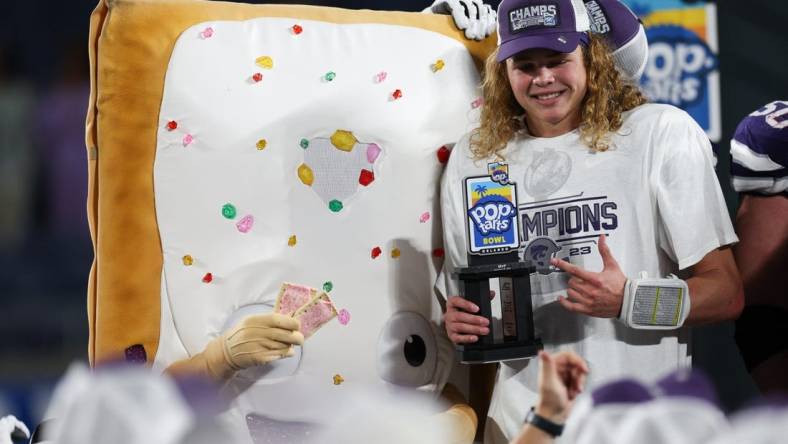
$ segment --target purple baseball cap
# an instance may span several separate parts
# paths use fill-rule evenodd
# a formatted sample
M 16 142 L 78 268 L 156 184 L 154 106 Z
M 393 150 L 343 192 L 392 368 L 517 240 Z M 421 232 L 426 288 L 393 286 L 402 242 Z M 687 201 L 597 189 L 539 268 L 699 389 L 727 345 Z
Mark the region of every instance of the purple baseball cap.
M 624 4 L 618 0 L 583 0 L 589 15 L 591 32 L 603 36 L 607 41 L 611 49 L 614 60 L 621 73 L 631 79 L 638 79 L 642 74 L 648 60 L 648 44 L 644 28 L 635 14 Z
M 635 37 L 641 27 L 637 16 L 624 4 L 618 0 L 584 0 L 591 22 L 590 27 L 592 32 L 602 35 L 609 41 L 612 50 L 616 50 L 622 47 Z
M 498 53 L 497 60 L 501 62 L 518 53 L 532 48 L 544 48 L 564 53 L 573 52 L 581 41 L 588 42 L 586 32 L 590 30 L 589 18 L 582 0 L 503 0 L 498 9 Z

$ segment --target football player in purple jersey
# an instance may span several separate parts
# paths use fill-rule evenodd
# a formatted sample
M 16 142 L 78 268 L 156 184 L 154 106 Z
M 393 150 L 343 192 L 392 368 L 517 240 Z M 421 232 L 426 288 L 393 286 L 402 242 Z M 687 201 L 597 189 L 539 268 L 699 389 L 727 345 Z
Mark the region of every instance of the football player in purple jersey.
M 788 391 L 788 272 L 788 184 L 788 101 L 774 101 L 745 117 L 739 124 L 731 141 L 731 172 L 733 187 L 741 195 L 735 225 L 740 241 L 733 250 L 745 289 L 745 309 L 736 324 L 736 339 L 748 369 L 762 392 Z

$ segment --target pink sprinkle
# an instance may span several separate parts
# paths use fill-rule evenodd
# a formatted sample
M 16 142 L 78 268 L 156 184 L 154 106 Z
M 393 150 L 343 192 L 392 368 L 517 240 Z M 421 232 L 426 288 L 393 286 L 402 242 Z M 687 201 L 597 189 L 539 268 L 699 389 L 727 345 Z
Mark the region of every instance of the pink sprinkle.
M 377 83 L 381 83 L 386 80 L 387 76 L 387 74 L 384 70 L 376 75 L 376 79 Z
M 480 97 L 476 99 L 471 103 L 472 108 L 475 109 L 479 107 L 484 104 L 484 99 L 481 97 Z
M 377 144 L 373 143 L 372 144 L 368 144 L 367 149 L 367 154 L 366 152 L 368 162 L 371 164 L 375 162 L 379 155 L 381 151 L 380 147 Z
M 252 228 L 254 223 L 254 219 L 253 215 L 245 215 L 240 221 L 235 224 L 239 232 L 244 233 L 249 232 Z
M 420 223 L 424 223 L 428 221 L 430 218 L 430 213 L 428 212 L 424 212 L 420 217 L 419 219 Z
M 201 30 L 200 36 L 202 39 L 206 39 L 212 37 L 214 31 L 212 27 L 207 27 L 207 28 L 202 31 Z
M 349 323 L 350 319 L 350 313 L 345 309 L 341 309 L 338 313 L 337 317 L 341 325 L 346 325 Z
M 183 137 L 183 146 L 185 147 L 192 143 L 193 141 L 193 136 L 189 134 L 188 134 Z

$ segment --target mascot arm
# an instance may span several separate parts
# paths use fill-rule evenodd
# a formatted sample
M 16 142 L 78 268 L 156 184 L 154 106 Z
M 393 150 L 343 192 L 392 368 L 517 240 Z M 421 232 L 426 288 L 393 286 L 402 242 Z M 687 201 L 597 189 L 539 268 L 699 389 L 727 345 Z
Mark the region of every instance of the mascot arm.
M 209 342 L 203 351 L 189 358 L 175 362 L 167 368 L 166 372 L 174 376 L 192 375 L 204 377 L 220 382 L 228 380 L 239 370 L 253 366 L 266 364 L 277 359 L 293 356 L 293 345 L 303 345 L 304 339 L 303 334 L 299 331 L 300 325 L 299 321 L 291 317 L 275 313 L 248 316 L 232 329 Z
M 433 415 L 432 419 L 445 430 L 451 431 L 450 439 L 446 441 L 452 444 L 468 443 L 473 443 L 478 423 L 477 415 L 461 394 L 457 388 L 450 384 L 446 384 L 442 393 L 442 398 L 448 403 L 449 408 L 443 412 Z

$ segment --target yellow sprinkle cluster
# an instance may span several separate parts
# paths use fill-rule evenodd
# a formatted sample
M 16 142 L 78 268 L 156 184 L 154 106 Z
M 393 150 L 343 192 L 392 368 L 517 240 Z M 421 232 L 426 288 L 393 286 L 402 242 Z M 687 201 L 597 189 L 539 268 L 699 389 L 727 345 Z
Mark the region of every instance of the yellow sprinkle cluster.
M 437 72 L 443 69 L 445 65 L 445 63 L 442 59 L 438 59 L 433 65 L 432 63 L 432 70 L 433 72 Z
M 314 183 L 314 174 L 310 167 L 305 164 L 301 164 L 298 168 L 297 173 L 299 178 L 305 185 L 310 186 Z
M 349 153 L 357 142 L 357 140 L 354 135 L 350 131 L 342 130 L 336 130 L 333 134 L 330 139 L 332 144 L 338 149 Z
M 272 69 L 273 67 L 273 59 L 269 56 L 260 56 L 262 57 L 258 57 L 255 61 L 256 65 L 257 65 L 265 69 Z

